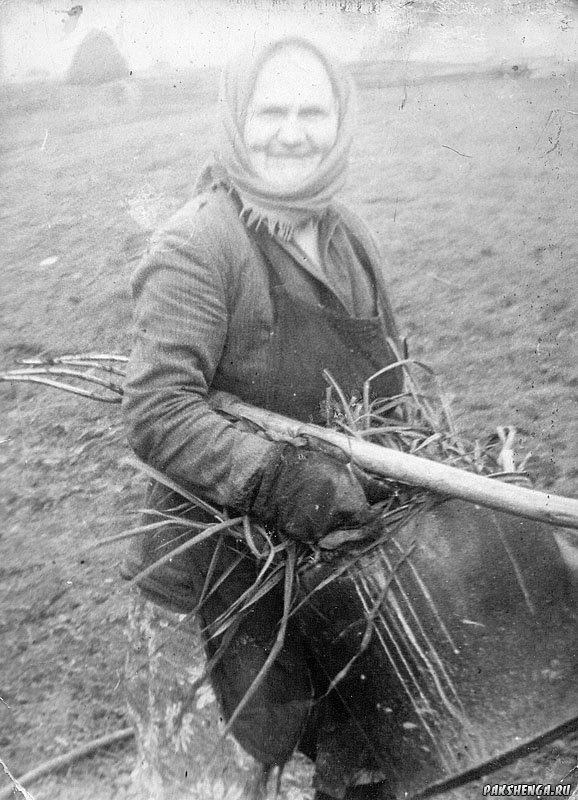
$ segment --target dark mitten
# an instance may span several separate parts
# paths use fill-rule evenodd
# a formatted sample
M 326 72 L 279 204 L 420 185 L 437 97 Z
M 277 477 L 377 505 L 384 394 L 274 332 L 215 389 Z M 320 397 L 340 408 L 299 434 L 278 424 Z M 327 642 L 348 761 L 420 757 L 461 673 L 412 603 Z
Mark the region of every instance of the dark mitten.
M 284 444 L 280 449 L 277 458 L 264 475 L 252 504 L 252 513 L 269 527 L 291 538 L 303 541 L 316 541 L 333 530 L 361 528 L 374 518 L 362 487 L 349 466 L 325 454 Z
M 393 483 L 380 476 L 369 473 L 358 467 L 352 466 L 353 472 L 361 485 L 368 501 L 371 505 L 390 500 L 395 491 L 395 487 Z
M 381 476 L 369 472 L 355 465 L 348 454 L 338 446 L 314 437 L 306 437 L 309 445 L 316 452 L 322 452 L 336 460 L 344 464 L 349 464 L 350 468 L 362 487 L 369 504 L 373 505 L 390 499 L 395 490 L 394 484 Z

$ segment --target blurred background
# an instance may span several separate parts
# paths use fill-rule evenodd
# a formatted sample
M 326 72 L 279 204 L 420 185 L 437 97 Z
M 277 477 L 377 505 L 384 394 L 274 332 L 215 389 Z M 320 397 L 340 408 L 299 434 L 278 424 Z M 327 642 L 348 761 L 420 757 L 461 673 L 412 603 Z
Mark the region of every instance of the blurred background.
M 62 77 L 68 67 L 77 47 L 89 31 L 96 28 L 109 34 L 134 72 L 171 71 L 220 65 L 232 51 L 290 31 L 304 31 L 346 61 L 373 60 L 395 60 L 471 64 L 497 64 L 508 58 L 535 65 L 577 59 L 577 39 L 573 27 L 576 5 L 572 0 L 474 1 L 460 0 L 416 0 L 388 3 L 344 0 L 340 2 L 270 0 L 87 0 L 81 4 L 42 0 L 5 0 L 0 9 L 2 27 L 0 77 L 4 80 L 15 81 Z

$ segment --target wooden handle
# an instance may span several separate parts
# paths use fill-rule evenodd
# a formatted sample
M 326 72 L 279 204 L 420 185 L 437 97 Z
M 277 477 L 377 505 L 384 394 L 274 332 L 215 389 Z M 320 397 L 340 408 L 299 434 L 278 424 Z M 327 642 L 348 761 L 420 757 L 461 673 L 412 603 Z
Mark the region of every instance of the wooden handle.
M 214 392 L 208 397 L 211 407 L 236 419 L 245 419 L 256 424 L 265 431 L 291 438 L 307 436 L 335 445 L 348 454 L 353 462 L 363 468 L 387 478 L 491 508 L 557 526 L 578 530 L 578 500 L 522 487 L 472 473 L 423 458 L 393 450 L 331 429 L 308 423 L 304 423 L 243 403 L 233 396 L 223 392 Z

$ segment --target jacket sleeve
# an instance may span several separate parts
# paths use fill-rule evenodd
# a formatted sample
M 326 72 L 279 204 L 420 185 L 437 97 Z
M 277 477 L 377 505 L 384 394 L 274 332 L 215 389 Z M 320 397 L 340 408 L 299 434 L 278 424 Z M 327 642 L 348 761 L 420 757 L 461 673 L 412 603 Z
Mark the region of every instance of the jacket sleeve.
M 242 430 L 209 408 L 207 394 L 220 359 L 228 329 L 228 307 L 233 286 L 227 285 L 232 270 L 243 254 L 230 241 L 231 233 L 226 224 L 217 224 L 203 212 L 202 201 L 179 217 L 160 235 L 133 277 L 133 293 L 135 302 L 134 339 L 125 389 L 123 412 L 129 444 L 143 461 L 210 501 L 243 511 L 252 488 L 257 486 L 263 472 L 276 455 L 277 446 L 254 434 Z

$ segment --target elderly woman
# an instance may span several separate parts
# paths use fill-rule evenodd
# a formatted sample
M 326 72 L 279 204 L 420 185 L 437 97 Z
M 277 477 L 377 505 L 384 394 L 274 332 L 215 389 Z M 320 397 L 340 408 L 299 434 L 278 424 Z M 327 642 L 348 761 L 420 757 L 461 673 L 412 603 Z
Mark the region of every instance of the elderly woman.
M 248 514 L 278 536 L 310 543 L 335 530 L 357 530 L 371 524 L 375 486 L 338 457 L 265 439 L 214 412 L 207 399 L 212 390 L 226 390 L 248 403 L 306 421 L 323 422 L 322 409 L 326 386 L 322 370 L 329 370 L 349 398 L 370 375 L 396 360 L 389 342 L 398 338 L 386 291 L 383 265 L 368 229 L 355 214 L 335 199 L 345 180 L 354 127 L 353 87 L 326 55 L 307 40 L 286 37 L 234 64 L 224 73 L 220 102 L 224 133 L 217 158 L 201 173 L 193 199 L 163 228 L 135 276 L 136 332 L 123 407 L 130 444 L 141 458 L 181 486 L 235 514 Z M 306 631 L 292 618 L 281 652 L 259 689 L 233 723 L 233 734 L 246 751 L 267 767 L 284 763 L 297 748 L 316 762 L 316 797 L 388 797 L 387 769 L 373 743 L 355 733 L 361 725 L 336 691 L 327 692 L 332 678 L 309 650 Z M 248 548 L 216 546 L 209 538 L 148 573 L 139 583 L 144 596 L 181 614 L 196 609 L 208 575 L 228 575 L 203 602 L 198 613 L 206 629 L 254 582 L 257 564 Z M 206 650 L 215 659 L 211 678 L 225 718 L 229 719 L 269 654 L 282 614 L 282 590 L 274 590 L 254 606 L 217 654 L 221 640 L 207 639 Z M 182 528 L 148 534 L 128 555 L 124 573 L 131 578 L 182 541 Z M 148 506 L 161 511 L 178 506 L 179 497 L 157 483 L 149 489 Z M 401 392 L 399 372 L 389 369 L 374 384 L 377 395 L 391 396 Z

